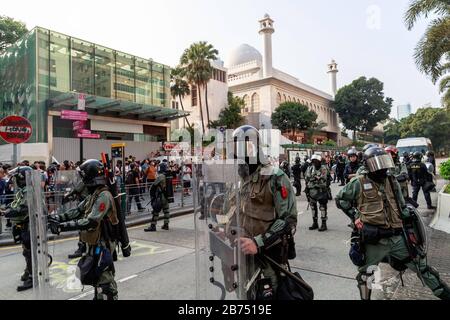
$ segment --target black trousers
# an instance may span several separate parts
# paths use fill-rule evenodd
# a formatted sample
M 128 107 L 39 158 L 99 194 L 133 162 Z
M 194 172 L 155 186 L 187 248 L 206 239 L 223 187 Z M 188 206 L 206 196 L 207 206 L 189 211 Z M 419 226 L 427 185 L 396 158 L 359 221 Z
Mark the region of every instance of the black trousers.
M 144 209 L 143 208 L 140 201 L 140 196 L 139 189 L 137 188 L 132 188 L 129 190 L 129 194 L 127 204 L 127 212 L 129 213 L 131 210 L 131 205 L 134 197 L 138 210 Z
M 26 269 L 30 275 L 31 277 L 32 273 L 32 265 L 31 246 L 31 242 L 30 233 L 28 229 L 23 231 L 22 232 L 21 236 L 22 240 L 22 247 L 23 251 L 22 253 L 25 259 L 26 265 Z
M 423 185 L 413 185 L 413 194 L 412 196 L 414 201 L 417 201 L 418 197 L 418 194 L 421 188 L 422 188 L 427 205 L 427 206 L 431 206 L 432 204 L 430 193 L 431 192 L 425 192 L 425 190 L 423 190 Z

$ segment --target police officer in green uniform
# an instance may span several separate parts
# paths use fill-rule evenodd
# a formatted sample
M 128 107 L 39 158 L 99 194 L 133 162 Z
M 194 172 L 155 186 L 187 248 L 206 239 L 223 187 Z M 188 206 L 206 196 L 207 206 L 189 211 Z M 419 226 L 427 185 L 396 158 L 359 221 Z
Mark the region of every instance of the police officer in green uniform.
M 152 214 L 152 219 L 149 227 L 143 230 L 146 232 L 152 232 L 156 231 L 156 226 L 160 212 L 163 210 L 164 216 L 164 223 L 161 229 L 165 230 L 169 230 L 169 221 L 170 217 L 169 208 L 169 202 L 167 198 L 166 177 L 164 173 L 160 173 L 156 179 L 153 183 L 150 189 L 151 204 L 153 209 Z
M 442 299 L 450 299 L 450 288 L 441 280 L 437 271 L 426 264 L 426 260 L 418 255 L 413 255 L 410 245 L 403 236 L 404 220 L 410 218 L 411 214 L 405 203 L 400 186 L 394 178 L 388 175 L 388 171 L 395 167 L 393 160 L 382 148 L 372 147 L 365 151 L 364 156 L 366 171 L 364 175 L 355 177 L 340 191 L 336 197 L 337 206 L 353 220 L 356 227 L 360 231 L 362 247 L 359 253 L 361 258 L 359 262 L 355 263 L 359 268 L 359 273 L 357 277 L 358 285 L 362 300 L 370 300 L 371 290 L 366 281 L 373 276 L 374 267 L 387 258 L 389 262 L 394 261 L 398 264 L 402 264 L 414 271 L 433 292 L 438 297 Z
M 256 128 L 248 125 L 244 125 L 234 131 L 233 135 L 235 148 L 234 158 L 243 161 L 239 166 L 239 174 L 242 179 L 242 184 L 240 190 L 240 198 L 241 208 L 239 216 L 239 224 L 244 230 L 244 234 L 239 240 L 242 252 L 249 257 L 260 257 L 266 255 L 280 264 L 284 264 L 295 256 L 295 250 L 292 238 L 297 224 L 297 214 L 295 194 L 290 181 L 286 175 L 281 169 L 273 167 L 263 154 L 260 146 L 261 138 Z M 248 270 L 247 274 L 250 279 L 258 267 L 262 270 L 255 281 L 256 285 L 247 294 L 247 298 L 252 300 L 267 299 L 276 299 L 278 275 L 269 263 L 262 263 L 257 258 L 253 270 Z M 271 283 L 272 294 L 267 294 L 268 290 L 263 288 L 267 286 L 268 279 Z M 285 247 L 287 236 L 290 240 L 289 248 Z M 253 141 L 253 147 L 249 147 L 249 140 Z M 257 285 L 263 281 L 265 286 Z
M 394 162 L 395 168 L 392 169 L 390 173 L 396 178 L 400 185 L 402 192 L 402 194 L 405 200 L 409 198 L 408 183 L 408 171 L 407 167 L 405 163 L 401 163 L 399 157 L 399 152 L 397 148 L 392 146 L 390 146 L 385 148 L 385 151 L 389 154 L 390 154 Z
M 48 220 L 51 231 L 55 234 L 66 231 L 81 230 L 80 240 L 88 245 L 86 255 L 93 257 L 97 266 L 101 266 L 101 270 L 96 270 L 99 274 L 95 281 L 94 286 L 96 293 L 94 299 L 103 300 L 105 296 L 107 300 L 118 300 L 118 295 L 117 286 L 114 279 L 115 272 L 112 255 L 114 251 L 116 244 L 114 237 L 113 227 L 119 223 L 116 209 L 113 197 L 106 184 L 103 164 L 97 160 L 87 160 L 78 169 L 83 181 L 90 194 L 79 204 L 77 208 L 71 209 L 61 214 L 48 216 Z
M 328 177 L 329 173 L 327 167 L 322 164 L 322 157 L 319 155 L 313 155 L 311 159 L 312 165 L 307 169 L 305 177 L 306 185 L 306 191 L 313 218 L 313 224 L 308 230 L 315 230 L 319 229 L 320 233 L 327 230 L 327 214 L 328 192 Z M 318 223 L 318 208 L 317 203 L 319 203 L 322 223 L 320 229 Z
M 25 259 L 26 267 L 24 272 L 21 277 L 23 284 L 17 287 L 17 291 L 23 291 L 33 287 L 32 272 L 31 242 L 29 226 L 29 214 L 26 196 L 27 191 L 26 184 L 26 173 L 34 170 L 30 167 L 26 166 L 19 166 L 9 173 L 14 184 L 16 192 L 14 201 L 9 204 L 5 212 L 5 217 L 11 220 L 13 225 L 12 230 L 14 241 L 22 244 L 22 253 Z

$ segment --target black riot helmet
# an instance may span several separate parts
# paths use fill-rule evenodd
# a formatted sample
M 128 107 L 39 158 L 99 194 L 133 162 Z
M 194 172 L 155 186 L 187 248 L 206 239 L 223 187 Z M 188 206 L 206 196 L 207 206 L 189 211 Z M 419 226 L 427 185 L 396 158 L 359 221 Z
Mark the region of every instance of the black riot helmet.
M 17 186 L 18 188 L 22 188 L 26 187 L 26 173 L 34 170 L 31 167 L 27 166 L 19 166 L 9 172 L 9 174 Z
M 421 161 L 423 157 L 423 154 L 421 152 L 417 151 L 415 153 L 414 151 L 413 158 L 416 161 Z
M 86 161 L 77 169 L 80 175 L 85 186 L 92 187 L 106 185 L 106 179 L 104 175 L 104 166 L 99 160 L 91 159 Z
M 232 136 L 234 149 L 233 156 L 241 165 L 245 165 L 248 169 L 248 173 L 251 174 L 256 171 L 259 165 L 269 163 L 262 151 L 262 140 L 261 136 L 259 132 L 255 127 L 248 125 L 243 125 L 235 130 Z M 246 175 L 245 173 L 242 175 Z
M 355 148 L 351 148 L 353 149 L 348 150 L 347 154 L 348 158 L 352 157 L 353 156 L 357 157 L 358 156 L 357 154 L 357 150 Z
M 376 147 L 372 147 L 365 151 L 364 155 L 364 159 L 365 165 L 369 172 L 373 173 L 377 171 L 391 169 L 395 167 L 394 163 L 391 156 L 382 148 Z
M 300 164 L 301 162 L 301 161 L 300 157 L 296 157 L 295 162 L 296 164 Z

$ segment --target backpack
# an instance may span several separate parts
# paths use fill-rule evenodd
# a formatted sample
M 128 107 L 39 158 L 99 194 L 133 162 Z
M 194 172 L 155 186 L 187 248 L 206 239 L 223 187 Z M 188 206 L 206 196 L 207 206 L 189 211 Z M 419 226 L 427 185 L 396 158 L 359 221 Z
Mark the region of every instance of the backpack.
M 134 178 L 133 171 L 129 171 L 127 174 L 125 183 L 128 185 L 136 184 L 135 183 Z

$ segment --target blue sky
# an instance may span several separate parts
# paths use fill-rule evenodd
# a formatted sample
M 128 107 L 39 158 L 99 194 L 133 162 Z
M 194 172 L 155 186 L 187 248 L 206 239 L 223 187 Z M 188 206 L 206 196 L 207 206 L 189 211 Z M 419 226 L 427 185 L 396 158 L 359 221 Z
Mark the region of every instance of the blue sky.
M 440 106 L 440 98 L 437 87 L 424 75 L 417 70 L 412 57 L 415 45 L 425 30 L 427 21 L 422 19 L 412 31 L 408 31 L 403 22 L 403 15 L 410 0 L 260 0 L 172 0 L 168 1 L 138 0 L 119 1 L 113 0 L 79 0 L 72 2 L 64 0 L 14 1 L 0 0 L 0 14 L 13 17 L 26 23 L 28 28 L 38 25 L 87 40 L 173 66 L 177 63 L 182 51 L 193 42 L 203 40 L 210 42 L 219 50 L 221 59 L 225 61 L 230 50 L 242 43 L 247 43 L 262 51 L 262 40 L 258 33 L 258 21 L 267 12 L 275 21 L 275 32 L 273 36 L 273 61 L 276 68 L 289 73 L 308 84 L 328 92 L 330 87 L 325 65 L 333 58 L 339 63 L 338 86 L 345 85 L 360 76 L 375 77 L 384 82 L 386 95 L 394 99 L 394 105 L 411 103 L 414 111 L 419 107 L 428 104 Z

